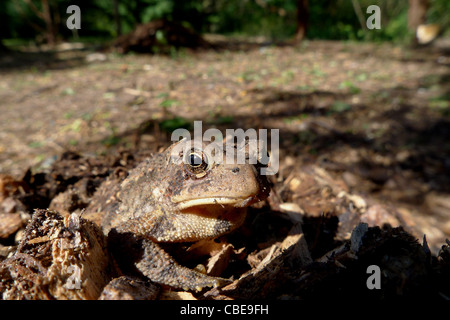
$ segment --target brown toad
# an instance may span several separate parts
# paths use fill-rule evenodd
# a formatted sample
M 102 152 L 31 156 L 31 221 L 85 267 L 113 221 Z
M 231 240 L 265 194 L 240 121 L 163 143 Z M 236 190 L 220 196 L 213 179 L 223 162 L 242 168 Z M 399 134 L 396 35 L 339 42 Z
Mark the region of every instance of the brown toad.
M 214 163 L 207 153 L 199 149 L 184 148 L 189 141 L 183 140 L 174 144 L 165 151 L 145 161 L 132 170 L 127 178 L 121 183 L 119 192 L 115 193 L 118 201 L 109 204 L 112 209 L 107 212 L 102 221 L 102 227 L 112 241 L 111 247 L 119 261 L 129 261 L 129 265 L 121 265 L 122 269 L 132 269 L 144 275 L 154 282 L 177 288 L 196 290 L 210 286 L 217 286 L 223 283 L 224 279 L 209 276 L 180 265 L 157 243 L 193 242 L 204 239 L 212 239 L 234 230 L 242 224 L 246 215 L 246 207 L 267 197 L 270 190 L 265 176 L 261 176 L 253 164 L 238 164 Z

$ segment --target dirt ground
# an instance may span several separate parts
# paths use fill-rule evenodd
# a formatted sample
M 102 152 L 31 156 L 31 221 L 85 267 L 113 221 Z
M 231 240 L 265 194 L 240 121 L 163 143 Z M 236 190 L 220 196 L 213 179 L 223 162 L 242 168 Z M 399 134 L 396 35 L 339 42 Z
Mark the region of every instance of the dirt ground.
M 298 163 L 318 162 L 326 169 L 343 177 L 354 191 L 377 196 L 382 201 L 388 201 L 410 210 L 419 208 L 426 215 L 433 214 L 442 218 L 442 230 L 449 235 L 450 150 L 449 53 L 437 48 L 412 49 L 386 44 L 372 44 L 319 41 L 307 41 L 296 47 L 246 43 L 230 46 L 228 50 L 191 52 L 184 50 L 169 56 L 107 53 L 98 57 L 85 50 L 61 50 L 52 54 L 31 52 L 1 57 L 0 98 L 0 172 L 19 177 L 31 166 L 43 168 L 48 167 L 56 157 L 68 149 L 94 155 L 115 153 L 120 148 L 154 150 L 169 143 L 168 130 L 202 119 L 204 129 L 213 126 L 221 128 L 275 128 L 280 130 L 281 164 L 291 161 Z
M 376 204 L 388 208 L 395 208 L 400 220 L 415 228 L 419 240 L 424 233 L 434 255 L 450 236 L 450 50 L 442 47 L 412 48 L 387 44 L 359 43 L 324 41 L 306 41 L 297 46 L 275 46 L 261 41 L 234 41 L 221 50 L 178 51 L 168 55 L 152 55 L 96 53 L 83 46 L 70 46 L 55 52 L 36 52 L 32 50 L 0 57 L 0 172 L 21 179 L 30 166 L 34 173 L 49 171 L 62 154 L 73 151 L 94 159 L 106 156 L 118 157 L 119 152 L 146 153 L 157 151 L 170 144 L 170 132 L 179 126 L 191 127 L 193 120 L 203 120 L 203 130 L 213 126 L 223 130 L 229 128 L 280 129 L 280 171 L 274 179 L 276 193 L 282 198 L 286 187 L 301 197 L 307 188 L 296 188 L 295 183 L 306 169 L 314 166 L 345 185 L 346 193 L 360 195 L 370 205 Z M 324 213 L 323 205 L 309 207 L 306 201 L 301 208 L 317 218 Z M 380 209 L 375 215 L 379 217 L 384 211 Z

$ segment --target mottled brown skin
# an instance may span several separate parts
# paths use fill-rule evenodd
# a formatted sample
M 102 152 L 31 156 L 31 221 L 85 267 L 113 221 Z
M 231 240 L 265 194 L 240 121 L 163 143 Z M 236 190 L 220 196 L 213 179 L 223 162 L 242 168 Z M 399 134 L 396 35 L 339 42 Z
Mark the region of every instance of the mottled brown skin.
M 118 209 L 110 211 L 103 219 L 102 224 L 104 231 L 114 238 L 113 244 L 114 248 L 121 247 L 122 261 L 129 254 L 134 260 L 134 268 L 154 282 L 177 288 L 196 290 L 206 287 L 216 287 L 227 281 L 223 279 L 208 276 L 177 264 L 157 243 L 189 242 L 215 238 L 231 231 L 240 226 L 245 219 L 246 207 L 267 197 L 269 188 L 266 178 L 260 175 L 253 164 L 219 164 L 203 161 L 201 165 L 194 163 L 184 163 L 182 159 L 199 159 L 206 156 L 197 150 L 189 155 L 184 152 L 173 153 L 174 148 L 181 149 L 187 141 L 184 140 L 173 145 L 165 151 L 145 161 L 135 168 L 123 182 L 118 193 Z M 122 245 L 126 242 L 134 242 L 133 248 L 140 247 L 140 252 L 133 255 L 130 248 Z

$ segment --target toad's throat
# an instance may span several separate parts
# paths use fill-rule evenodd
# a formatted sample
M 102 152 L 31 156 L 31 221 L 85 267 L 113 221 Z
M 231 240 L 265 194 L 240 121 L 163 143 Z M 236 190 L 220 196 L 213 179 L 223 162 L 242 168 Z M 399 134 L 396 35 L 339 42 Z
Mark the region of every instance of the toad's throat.
M 202 230 L 202 234 L 204 239 L 213 238 L 222 235 L 231 231 L 242 225 L 245 219 L 247 211 L 246 207 L 237 208 L 232 206 L 224 205 L 213 206 L 209 205 L 201 205 L 188 208 L 182 211 L 181 212 L 183 217 L 189 216 L 188 220 L 180 226 L 184 231 L 189 233 L 188 230 L 192 230 L 193 235 L 188 237 L 186 241 L 196 241 L 202 239 L 197 236 L 198 230 Z

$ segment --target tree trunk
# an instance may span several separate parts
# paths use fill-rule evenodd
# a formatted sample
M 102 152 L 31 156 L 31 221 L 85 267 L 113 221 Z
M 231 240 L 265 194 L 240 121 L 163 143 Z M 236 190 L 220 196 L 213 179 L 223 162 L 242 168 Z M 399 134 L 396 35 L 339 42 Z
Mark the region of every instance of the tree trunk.
M 408 27 L 414 34 L 412 45 L 418 45 L 418 39 L 416 33 L 418 27 L 426 22 L 426 15 L 429 5 L 429 0 L 409 0 L 408 21 Z
M 297 0 L 297 28 L 294 39 L 295 42 L 299 42 L 303 40 L 305 38 L 307 29 L 309 15 L 308 6 L 308 0 Z
M 52 46 L 56 44 L 57 36 L 57 26 L 59 22 L 59 14 L 56 13 L 53 17 L 52 14 L 52 9 L 51 11 L 49 0 L 41 0 L 42 11 L 38 8 L 32 0 L 24 0 L 31 10 L 35 13 L 37 17 L 43 20 L 45 25 L 45 30 L 38 25 L 31 22 L 30 23 L 37 31 L 43 33 L 46 40 L 48 44 Z M 53 11 L 57 13 L 57 9 Z
M 425 23 L 426 19 L 426 16 L 429 5 L 429 0 L 409 0 L 408 21 L 408 26 L 411 31 L 416 32 L 418 26 Z
M 56 37 L 55 26 L 53 22 L 53 21 L 49 4 L 48 0 L 42 0 L 43 17 L 46 27 L 46 33 L 47 43 L 51 46 L 55 45 L 56 41 Z
M 114 0 L 114 16 L 116 27 L 116 31 L 117 35 L 116 36 L 118 37 L 122 35 L 122 31 L 121 20 L 119 10 L 119 0 Z

